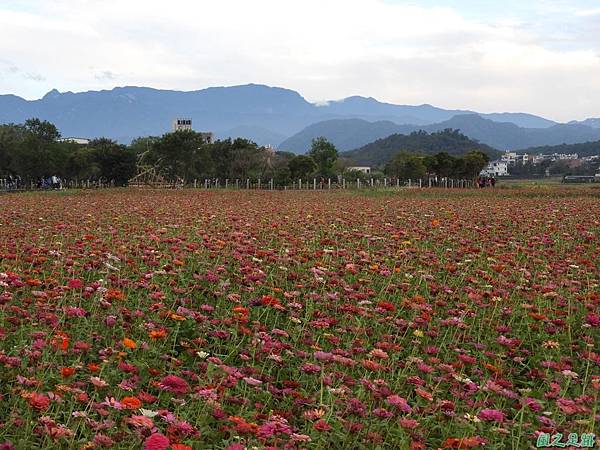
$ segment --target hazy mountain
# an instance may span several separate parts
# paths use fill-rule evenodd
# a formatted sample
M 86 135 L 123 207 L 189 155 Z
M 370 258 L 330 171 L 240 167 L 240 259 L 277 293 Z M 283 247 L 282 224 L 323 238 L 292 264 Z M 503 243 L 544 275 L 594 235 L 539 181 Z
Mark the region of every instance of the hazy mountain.
M 430 125 L 400 125 L 378 122 L 370 123 L 366 121 L 346 120 L 327 121 L 311 125 L 282 143 L 279 148 L 303 154 L 309 147 L 312 139 L 322 136 L 334 143 L 341 151 L 351 150 L 354 142 L 357 149 L 371 141 L 385 137 L 391 134 L 406 134 L 419 130 L 430 132 L 440 131 L 446 129 L 457 129 L 470 138 L 500 150 L 520 150 L 528 147 L 576 143 L 600 140 L 600 129 L 578 124 L 559 124 L 546 128 L 523 128 L 511 123 L 496 122 L 482 117 L 477 114 L 460 114 L 442 122 Z
M 491 113 L 489 114 L 478 114 L 482 117 L 497 122 L 503 122 L 512 123 L 520 127 L 527 128 L 548 128 L 558 124 L 556 122 L 537 116 L 524 113 Z
M 583 121 L 578 121 L 580 122 L 574 121 L 568 123 L 572 124 L 576 124 L 585 125 L 594 128 L 600 128 L 600 118 L 590 118 Z
M 548 128 L 523 128 L 511 123 L 502 123 L 489 120 L 477 115 L 460 115 L 439 124 L 422 127 L 427 131 L 436 131 L 448 128 L 458 129 L 470 138 L 474 139 L 500 150 L 521 150 L 529 147 L 549 145 L 568 144 L 600 140 L 600 129 L 595 129 L 584 125 L 574 124 L 558 124 Z
M 362 119 L 370 122 L 387 121 L 397 124 L 410 124 L 424 126 L 446 121 L 458 115 L 474 114 L 470 111 L 456 110 L 446 110 L 429 105 L 412 106 L 383 103 L 372 98 L 356 97 L 316 104 L 310 103 L 295 91 L 259 85 L 247 85 L 230 87 L 218 87 L 188 92 L 154 89 L 142 87 L 122 87 L 109 90 L 75 93 L 52 90 L 41 99 L 30 101 L 11 95 L 0 96 L 0 123 L 20 123 L 31 117 L 38 117 L 55 123 L 64 136 L 97 137 L 105 136 L 125 142 L 139 136 L 158 135 L 170 130 L 172 119 L 179 117 L 191 118 L 195 129 L 199 131 L 212 131 L 218 136 L 242 135 L 263 144 L 277 145 L 286 136 L 290 136 L 317 122 L 336 119 Z M 542 118 L 525 114 L 502 113 L 482 116 L 522 125 L 544 127 L 554 124 Z
M 361 119 L 336 119 L 317 123 L 309 126 L 300 132 L 289 138 L 279 145 L 279 149 L 290 151 L 296 153 L 304 153 L 310 148 L 312 140 L 317 137 L 324 136 L 337 147 L 339 151 L 351 150 L 362 146 L 381 138 L 397 133 L 409 133 L 419 127 L 411 125 L 401 125 L 388 121 L 371 122 Z
M 356 164 L 372 166 L 380 166 L 388 162 L 401 150 L 411 152 L 425 154 L 435 154 L 443 151 L 454 156 L 461 156 L 472 150 L 481 150 L 493 158 L 499 155 L 499 152 L 486 145 L 482 144 L 469 138 L 456 130 L 445 130 L 440 132 L 428 133 L 424 131 L 417 131 L 410 134 L 394 134 L 352 151 L 342 153 L 342 156 L 351 160 Z
M 239 137 L 251 140 L 259 145 L 273 145 L 284 140 L 286 136 L 261 127 L 246 125 L 241 125 L 229 130 L 218 132 L 215 137 L 218 139 L 225 139 L 230 138 L 234 139 Z
M 562 154 L 577 154 L 581 157 L 600 155 L 600 141 L 592 141 L 594 142 L 589 142 L 574 144 L 564 144 L 552 146 L 533 147 L 522 150 L 520 153 L 537 154 L 553 154 L 557 153 Z

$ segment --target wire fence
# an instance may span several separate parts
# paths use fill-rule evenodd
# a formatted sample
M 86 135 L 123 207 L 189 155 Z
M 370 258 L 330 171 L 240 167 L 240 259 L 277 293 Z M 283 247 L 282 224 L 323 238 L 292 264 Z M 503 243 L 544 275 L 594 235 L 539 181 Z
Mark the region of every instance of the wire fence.
M 441 188 L 446 189 L 469 189 L 479 187 L 474 180 L 430 177 L 422 179 L 412 179 L 404 180 L 397 178 L 387 178 L 349 179 L 341 178 L 314 178 L 293 180 L 287 183 L 279 183 L 272 179 L 249 178 L 241 179 L 224 179 L 214 178 L 196 179 L 192 182 L 186 184 L 179 180 L 171 182 L 165 181 L 153 183 L 138 183 L 130 187 L 135 188 L 149 188 L 180 189 L 184 188 L 212 190 L 216 189 L 247 190 L 292 190 L 309 191 L 379 189 L 398 189 L 402 188 L 419 189 Z M 99 180 L 59 180 L 55 183 L 44 183 L 24 182 L 20 180 L 0 178 L 0 191 L 23 191 L 75 189 L 101 189 L 114 188 L 116 185 L 114 181 Z

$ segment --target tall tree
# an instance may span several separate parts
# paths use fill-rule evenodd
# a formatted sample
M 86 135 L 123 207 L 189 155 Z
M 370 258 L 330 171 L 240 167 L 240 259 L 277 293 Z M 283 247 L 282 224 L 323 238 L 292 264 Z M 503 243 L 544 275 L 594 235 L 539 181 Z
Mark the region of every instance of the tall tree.
M 19 142 L 19 147 L 13 158 L 11 164 L 15 173 L 19 174 L 26 180 L 36 180 L 42 177 L 59 174 L 65 163 L 65 153 L 61 151 L 60 144 L 56 141 L 60 136 L 60 134 L 55 126 L 49 122 L 35 119 L 28 119 L 23 126 L 23 131 L 22 138 Z
M 298 155 L 291 159 L 288 164 L 291 176 L 294 179 L 306 179 L 317 169 L 317 165 L 311 156 L 303 155 Z
M 155 163 L 166 178 L 174 181 L 178 176 L 188 182 L 201 175 L 201 172 L 208 171 L 208 167 L 212 165 L 209 153 L 202 135 L 193 131 L 185 130 L 164 134 L 152 147 L 150 158 Z
M 98 175 L 107 182 L 113 182 L 119 186 L 123 186 L 127 184 L 128 180 L 134 176 L 136 169 L 136 156 L 134 151 L 109 139 L 103 138 L 91 141 L 89 145 L 95 163 L 98 167 Z
M 411 179 L 420 179 L 426 177 L 427 170 L 423 160 L 423 157 L 405 152 L 400 152 L 386 165 L 385 172 L 387 175 L 399 178 L 404 180 Z
M 325 177 L 333 177 L 335 174 L 333 169 L 338 157 L 338 152 L 335 146 L 323 137 L 312 140 L 311 150 L 307 154 L 313 159 L 317 166 L 317 175 Z
M 0 176 L 15 175 L 16 173 L 14 165 L 14 160 L 20 150 L 20 143 L 23 141 L 24 127 L 20 125 L 9 124 L 7 125 L 0 125 Z
M 474 150 L 469 152 L 463 157 L 464 163 L 464 174 L 466 177 L 473 178 L 477 177 L 482 170 L 486 167 L 490 160 L 489 156 L 483 152 L 478 150 Z

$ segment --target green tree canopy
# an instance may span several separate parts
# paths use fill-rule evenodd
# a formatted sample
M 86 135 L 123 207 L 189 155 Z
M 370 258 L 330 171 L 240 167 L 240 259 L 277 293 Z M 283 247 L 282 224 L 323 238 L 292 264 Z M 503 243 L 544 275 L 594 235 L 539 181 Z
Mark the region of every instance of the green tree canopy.
M 308 153 L 308 154 L 314 161 L 317 167 L 317 176 L 330 177 L 335 176 L 334 167 L 338 157 L 338 152 L 335 146 L 323 137 L 312 140 L 311 148 Z
M 310 175 L 314 173 L 317 168 L 317 165 L 311 156 L 303 155 L 298 155 L 293 158 L 289 161 L 288 165 L 291 175 L 292 179 L 307 179 Z
M 423 157 L 405 152 L 400 152 L 385 166 L 385 172 L 387 175 L 405 180 L 410 179 L 417 179 L 424 178 L 428 172 L 423 160 Z
M 89 150 L 91 158 L 97 166 L 97 175 L 109 183 L 111 181 L 120 186 L 126 185 L 129 179 L 134 176 L 136 169 L 136 155 L 131 149 L 114 141 L 105 138 L 102 138 L 91 141 L 89 145 Z M 89 170 L 93 170 L 92 166 Z

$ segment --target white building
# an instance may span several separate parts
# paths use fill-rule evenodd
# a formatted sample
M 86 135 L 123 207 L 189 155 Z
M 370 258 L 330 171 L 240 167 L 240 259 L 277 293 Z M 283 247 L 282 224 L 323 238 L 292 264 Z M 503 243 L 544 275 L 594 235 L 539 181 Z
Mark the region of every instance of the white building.
M 182 131 L 192 131 L 192 120 L 190 119 L 178 118 L 174 120 L 173 121 L 173 127 L 172 125 L 173 132 Z
M 349 167 L 345 170 L 352 171 L 356 171 L 361 172 L 365 174 L 370 174 L 371 172 L 371 168 L 368 166 L 352 166 L 354 167 Z
M 490 162 L 485 169 L 482 170 L 480 174 L 483 176 L 492 176 L 496 177 L 507 176 L 509 175 L 508 170 L 508 162 L 501 160 L 496 160 Z
M 172 126 L 173 132 L 184 131 L 193 131 L 192 124 L 192 120 L 184 118 L 179 118 L 174 120 L 173 121 Z M 201 132 L 199 133 L 204 141 L 209 144 L 213 142 L 213 132 Z
M 58 142 L 68 143 L 72 143 L 80 145 L 89 145 L 90 141 L 90 140 L 86 138 L 69 137 L 67 138 L 62 138 L 58 139 Z
M 508 151 L 504 153 L 505 154 L 501 157 L 501 161 L 503 161 L 512 166 L 516 164 L 518 157 L 518 156 L 516 152 L 510 152 Z

